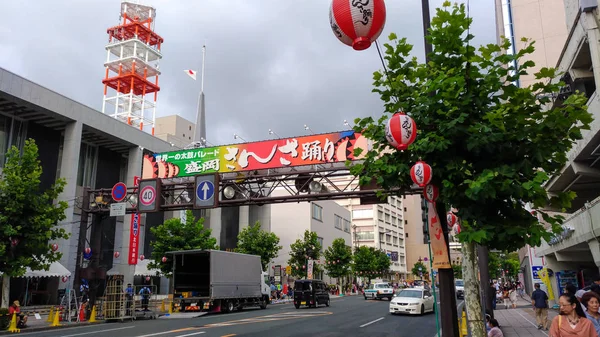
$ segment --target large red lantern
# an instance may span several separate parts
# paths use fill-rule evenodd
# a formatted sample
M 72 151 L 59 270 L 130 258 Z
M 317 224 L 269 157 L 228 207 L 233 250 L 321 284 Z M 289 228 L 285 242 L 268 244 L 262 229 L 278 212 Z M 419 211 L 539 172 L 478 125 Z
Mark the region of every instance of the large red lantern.
M 163 256 L 161 260 L 164 264 L 165 263 L 167 262 L 167 257 L 165 257 Z
M 69 278 L 67 276 L 63 276 L 62 278 L 62 282 L 65 283 L 67 282 Z
M 447 225 L 450 229 L 451 228 L 456 224 L 457 224 L 458 218 L 453 212 L 448 212 L 447 217 Z
M 144 255 L 140 255 L 139 258 L 142 262 L 143 261 L 145 257 Z
M 89 254 L 91 253 L 91 249 L 90 247 L 86 247 L 84 251 L 85 254 Z
M 114 256 L 115 258 L 119 258 L 120 256 L 120 252 L 116 251 L 115 253 L 114 251 Z
M 422 161 L 418 161 L 412 167 L 410 172 L 412 181 L 420 187 L 424 187 L 431 182 L 432 176 L 432 170 L 430 166 L 426 163 Z
M 430 202 L 436 202 L 437 199 L 439 195 L 439 191 L 436 185 L 428 184 L 423 190 L 423 195 L 426 200 Z
M 345 44 L 353 47 L 354 50 L 365 50 L 379 37 L 385 25 L 386 15 L 386 10 L 384 0 L 357 1 L 355 0 L 332 0 L 329 15 L 331 28 L 333 32 L 340 41 Z
M 57 251 L 59 247 L 58 244 L 55 243 L 51 245 L 51 248 L 53 252 L 56 252 Z
M 393 115 L 386 123 L 385 134 L 387 140 L 391 146 L 399 150 L 405 150 L 415 141 L 417 133 L 416 123 L 414 121 L 411 117 L 401 112 L 400 112 Z

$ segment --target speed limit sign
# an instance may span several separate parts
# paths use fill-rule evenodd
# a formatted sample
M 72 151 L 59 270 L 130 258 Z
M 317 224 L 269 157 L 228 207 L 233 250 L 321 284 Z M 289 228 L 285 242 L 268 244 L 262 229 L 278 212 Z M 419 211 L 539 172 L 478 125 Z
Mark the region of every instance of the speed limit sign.
M 154 187 L 152 186 L 144 186 L 140 192 L 140 201 L 143 205 L 148 206 L 149 206 L 155 201 L 156 197 L 156 191 Z
M 159 211 L 162 204 L 161 191 L 161 182 L 157 179 L 149 179 L 145 180 L 140 180 L 138 188 L 138 212 L 155 212 Z

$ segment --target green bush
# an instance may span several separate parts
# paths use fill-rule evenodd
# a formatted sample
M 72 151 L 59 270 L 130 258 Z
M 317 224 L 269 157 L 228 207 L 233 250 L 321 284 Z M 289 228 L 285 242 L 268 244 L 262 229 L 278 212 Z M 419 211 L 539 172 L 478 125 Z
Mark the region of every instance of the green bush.
M 8 316 L 9 310 L 6 308 L 0 308 L 0 330 L 7 330 L 10 322 L 10 317 Z

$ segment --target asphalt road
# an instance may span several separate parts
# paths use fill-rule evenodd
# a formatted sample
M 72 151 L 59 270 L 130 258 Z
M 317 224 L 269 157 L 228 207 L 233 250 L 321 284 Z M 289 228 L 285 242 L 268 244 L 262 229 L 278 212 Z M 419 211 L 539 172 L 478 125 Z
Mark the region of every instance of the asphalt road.
M 24 329 L 20 336 L 43 337 L 102 337 L 106 336 L 115 337 L 231 337 L 235 336 L 254 337 L 298 337 L 302 336 L 343 337 L 357 336 L 382 337 L 392 336 L 396 337 L 413 336 L 435 337 L 435 315 L 431 313 L 420 316 L 393 316 L 388 313 L 388 300 L 365 300 L 360 295 L 333 299 L 330 307 L 304 308 L 297 310 L 291 304 L 271 305 L 266 310 L 254 309 L 246 309 L 242 311 L 228 314 L 216 314 L 193 318 L 162 318 L 157 320 L 137 321 L 121 323 L 110 323 L 81 327 L 67 328 L 28 334 Z

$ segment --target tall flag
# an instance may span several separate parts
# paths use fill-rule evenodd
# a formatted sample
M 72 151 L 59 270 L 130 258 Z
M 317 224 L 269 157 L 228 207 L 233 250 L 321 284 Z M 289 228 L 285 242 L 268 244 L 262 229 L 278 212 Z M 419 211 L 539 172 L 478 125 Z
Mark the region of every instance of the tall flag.
M 193 70 L 184 70 L 188 76 L 189 76 L 194 80 L 198 79 L 197 78 L 197 71 Z

